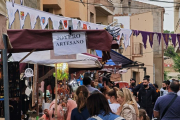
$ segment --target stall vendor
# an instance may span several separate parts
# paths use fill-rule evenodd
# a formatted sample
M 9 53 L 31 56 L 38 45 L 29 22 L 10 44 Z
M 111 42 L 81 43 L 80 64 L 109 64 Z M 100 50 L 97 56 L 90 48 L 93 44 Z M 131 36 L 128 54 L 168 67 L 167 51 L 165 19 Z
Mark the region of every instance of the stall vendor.
M 61 102 L 60 103 L 61 99 L 58 100 L 57 109 L 57 119 L 60 120 L 70 120 L 71 118 L 70 119 L 71 115 L 71 111 L 75 108 L 77 107 L 77 105 L 75 101 L 71 99 L 69 99 L 65 102 Z M 50 105 L 49 110 L 47 109 L 44 110 L 44 114 L 41 119 L 48 120 L 55 120 L 55 100 L 53 100 Z M 59 96 L 61 97 L 62 95 L 63 94 L 67 92 L 67 89 L 58 89 Z M 64 111 L 64 107 L 68 108 L 67 109 L 66 114 Z

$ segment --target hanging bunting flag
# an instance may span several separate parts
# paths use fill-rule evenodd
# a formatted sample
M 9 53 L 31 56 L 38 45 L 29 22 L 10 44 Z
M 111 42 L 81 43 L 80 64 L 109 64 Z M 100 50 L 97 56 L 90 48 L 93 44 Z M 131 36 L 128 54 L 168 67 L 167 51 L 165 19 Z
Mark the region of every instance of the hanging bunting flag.
M 171 34 L 171 35 L 172 42 L 175 48 L 176 45 L 176 36 L 178 35 L 174 34 Z
M 145 50 L 147 46 L 146 45 L 147 41 L 147 37 L 149 34 L 149 32 L 142 31 L 138 31 L 140 32 L 142 36 L 142 40 L 144 45 Z
M 169 34 L 162 33 L 164 39 L 165 45 L 166 43 L 166 49 L 168 46 L 169 38 Z
M 131 30 L 133 31 L 133 35 L 137 37 L 139 35 L 139 31 L 137 30 Z
M 179 45 L 179 50 L 180 48 L 180 34 L 177 34 L 177 38 Z
M 63 20 L 63 25 L 65 30 L 69 29 L 68 28 L 68 20 Z
M 161 35 L 163 34 L 159 33 L 155 33 L 157 34 L 157 39 L 159 43 L 160 46 L 161 39 Z
M 54 30 L 58 30 L 60 25 L 60 18 L 57 16 L 52 15 L 50 18 L 51 18 L 53 24 L 53 28 Z
M 77 30 L 78 22 L 78 20 L 76 19 L 72 19 L 73 29 L 76 30 Z
M 20 11 L 19 10 L 20 22 L 20 27 L 22 30 L 24 25 L 25 19 L 26 15 L 27 17 L 28 9 L 25 8 L 24 10 Z
M 9 27 L 10 29 L 13 23 L 15 18 L 15 14 L 17 10 L 17 8 L 15 8 L 14 3 L 12 8 L 12 3 L 13 3 L 15 2 L 10 3 L 12 2 L 6 2 L 6 6 L 8 14 L 9 22 Z
M 85 24 L 83 24 L 83 29 L 86 30 L 87 30 L 87 25 Z
M 39 13 L 41 27 L 43 29 L 45 29 L 48 23 L 49 19 L 49 14 L 47 14 L 43 12 Z
M 129 29 L 121 29 L 120 34 L 120 38 L 121 38 L 123 34 L 124 40 L 123 41 L 125 48 L 126 49 L 129 45 L 130 47 L 130 37 L 132 33 L 133 32 Z M 119 39 L 119 43 L 120 45 L 120 41 Z
M 149 35 L 149 42 L 152 49 L 153 41 L 154 33 L 150 32 Z
M 38 15 L 37 16 L 36 12 L 32 11 L 29 11 L 30 19 L 31 25 L 31 29 L 34 29 L 35 27 Z

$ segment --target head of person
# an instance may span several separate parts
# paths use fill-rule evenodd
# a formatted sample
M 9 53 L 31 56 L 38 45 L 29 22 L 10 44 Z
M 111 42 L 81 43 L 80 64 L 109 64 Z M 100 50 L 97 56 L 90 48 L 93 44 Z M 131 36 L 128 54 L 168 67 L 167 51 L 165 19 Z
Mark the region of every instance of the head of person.
M 146 78 L 150 79 L 150 76 L 149 75 L 145 75 L 144 78 Z
M 91 116 L 98 116 L 96 115 L 101 114 L 102 110 L 104 112 L 103 116 L 108 115 L 113 112 L 111 110 L 108 102 L 104 95 L 100 93 L 95 93 L 97 94 L 92 94 L 92 95 L 88 97 L 87 102 L 87 108 L 90 115 Z
M 177 93 L 179 90 L 179 81 L 177 80 L 172 80 L 172 81 L 169 86 L 168 89 L 169 87 L 168 92 L 173 92 Z
M 108 78 L 107 77 L 103 77 L 102 79 L 103 83 L 103 87 L 104 86 L 108 85 Z
M 133 106 L 135 110 L 137 115 L 139 115 L 139 113 L 137 103 L 134 96 L 133 95 L 131 91 L 127 88 L 123 88 L 118 91 L 117 92 L 117 100 L 120 104 L 121 105 L 123 106 L 124 104 L 128 104 Z
M 165 91 L 166 89 L 167 91 L 169 84 L 170 86 L 170 81 L 168 80 L 164 81 L 163 80 L 162 87 Z
M 149 86 L 149 78 L 144 78 L 143 80 L 143 84 L 144 88 L 150 87 Z
M 150 120 L 150 119 L 145 110 L 143 109 L 139 109 L 139 120 Z
M 118 91 L 117 92 L 117 100 L 120 104 L 121 105 L 125 104 L 125 103 L 129 104 L 130 103 L 136 104 L 137 106 L 136 100 L 135 100 L 133 95 L 131 91 L 127 88 L 123 88 Z
M 108 96 L 110 97 L 110 102 L 113 103 L 117 102 L 117 93 L 115 93 L 119 90 L 116 88 L 114 88 L 108 92 Z
M 157 91 L 158 88 L 158 85 L 157 84 L 153 84 L 153 85 Z
M 89 93 L 86 87 L 83 85 L 84 86 L 79 86 L 76 91 L 76 101 L 78 110 L 81 114 L 81 112 L 83 109 L 84 108 L 85 108 L 87 103 L 87 99 L 89 95 Z
M 90 85 L 91 85 L 91 81 L 90 77 L 84 77 L 83 79 L 83 83 L 85 86 Z
M 133 88 L 136 84 L 136 81 L 133 77 L 131 80 L 130 78 L 130 84 Z

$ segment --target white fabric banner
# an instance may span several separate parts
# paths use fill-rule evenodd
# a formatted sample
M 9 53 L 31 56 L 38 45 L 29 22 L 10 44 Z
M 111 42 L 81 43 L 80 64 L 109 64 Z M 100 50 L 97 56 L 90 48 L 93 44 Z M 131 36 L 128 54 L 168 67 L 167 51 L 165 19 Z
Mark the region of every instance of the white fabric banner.
M 68 32 L 59 32 L 55 33 L 52 33 L 53 42 L 54 52 L 55 56 L 64 55 L 68 55 L 80 53 L 85 53 L 87 52 L 86 43 L 86 39 L 85 32 L 75 32 L 70 35 Z
M 121 29 L 120 34 L 120 38 L 121 38 L 123 34 L 124 39 L 123 44 L 124 42 L 125 50 L 129 45 L 130 47 L 130 37 L 132 33 L 132 30 L 128 29 Z M 120 43 L 120 40 L 119 41 Z

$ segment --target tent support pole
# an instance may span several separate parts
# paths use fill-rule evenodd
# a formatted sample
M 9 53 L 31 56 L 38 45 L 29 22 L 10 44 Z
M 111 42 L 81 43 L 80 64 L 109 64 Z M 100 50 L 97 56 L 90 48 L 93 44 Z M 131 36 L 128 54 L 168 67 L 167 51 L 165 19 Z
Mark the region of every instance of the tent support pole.
M 5 35 L 3 35 L 3 40 L 5 49 L 2 50 L 3 58 L 3 77 L 4 91 L 4 110 L 5 114 L 4 112 L 5 118 L 5 120 L 10 120 L 9 107 L 9 86 L 8 73 L 8 69 L 7 54 L 7 48 L 8 50 L 7 45 L 8 47 L 7 42 L 7 36 Z
M 37 49 L 34 49 L 30 52 L 24 57 L 19 61 L 20 63 L 32 53 Z
M 55 120 L 57 120 L 57 62 L 55 65 L 55 74 L 56 72 L 55 81 Z

